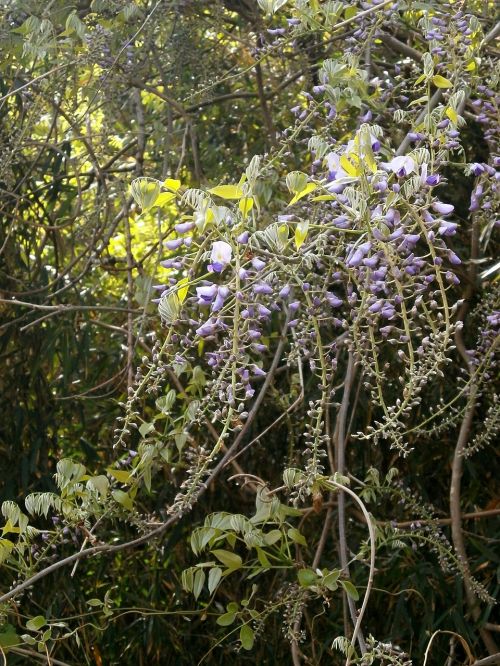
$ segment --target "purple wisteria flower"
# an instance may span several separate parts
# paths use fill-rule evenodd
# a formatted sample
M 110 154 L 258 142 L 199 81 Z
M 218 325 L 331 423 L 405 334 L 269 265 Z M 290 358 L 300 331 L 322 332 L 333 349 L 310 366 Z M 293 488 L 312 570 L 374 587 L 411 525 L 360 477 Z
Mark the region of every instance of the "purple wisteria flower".
M 384 163 L 383 166 L 387 169 L 395 173 L 398 178 L 401 178 L 407 176 L 416 170 L 416 164 L 414 160 L 409 156 L 397 156 L 387 163 Z
M 176 232 L 180 234 L 184 234 L 190 231 L 195 227 L 195 223 L 191 221 L 187 221 L 189 222 L 180 223 L 176 224 L 174 228 L 175 228 Z
M 451 214 L 454 210 L 454 206 L 450 204 L 446 204 L 442 202 L 438 201 L 436 201 L 432 203 L 432 207 L 435 211 L 441 215 L 446 216 Z
M 237 242 L 240 244 L 247 244 L 249 239 L 250 235 L 248 231 L 245 231 L 236 237 Z
M 175 250 L 179 248 L 184 242 L 185 241 L 181 238 L 179 239 L 175 239 L 166 241 L 165 246 L 170 250 Z
M 211 264 L 208 265 L 208 269 L 215 272 L 222 272 L 226 266 L 230 263 L 232 256 L 232 249 L 230 244 L 224 241 L 215 241 L 212 246 L 211 259 Z
M 209 284 L 211 285 L 197 287 L 196 290 L 198 298 L 198 304 L 202 305 L 204 304 L 208 304 L 212 303 L 217 294 L 217 285 L 213 284 Z
M 195 333 L 201 337 L 207 337 L 215 334 L 218 329 L 218 323 L 216 319 L 212 318 L 206 322 L 196 329 Z

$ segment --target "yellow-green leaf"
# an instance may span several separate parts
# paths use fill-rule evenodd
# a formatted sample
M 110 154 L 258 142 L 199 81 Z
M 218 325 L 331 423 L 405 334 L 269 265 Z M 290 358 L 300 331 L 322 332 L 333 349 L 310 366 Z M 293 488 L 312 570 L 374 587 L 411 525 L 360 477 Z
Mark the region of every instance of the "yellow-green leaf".
M 453 87 L 453 85 L 451 81 L 444 77 L 440 75 L 435 75 L 432 77 L 432 81 L 436 87 L 444 89 Z
M 209 193 L 224 199 L 231 200 L 236 200 L 240 199 L 243 195 L 243 190 L 241 186 L 237 185 L 219 185 L 209 190 L 208 189 Z
M 290 202 L 289 205 L 293 205 L 299 200 L 308 194 L 312 192 L 317 189 L 317 185 L 313 183 L 308 183 L 303 190 L 295 194 L 295 195 Z
M 312 201 L 315 202 L 324 201 L 328 201 L 335 200 L 336 197 L 334 195 L 328 194 L 330 195 L 320 195 L 312 198 Z
M 359 167 L 354 165 L 346 155 L 343 155 L 340 159 L 340 165 L 347 174 L 352 177 L 356 177 L 360 175 L 361 171 Z M 351 157 L 353 157 L 352 155 L 351 153 Z
M 449 107 L 445 110 L 445 115 L 456 125 L 458 122 L 458 116 L 456 112 L 453 108 Z
M 309 227 L 309 221 L 305 221 L 297 224 L 295 231 L 295 243 L 297 250 L 301 247 L 305 240 L 306 239 Z
M 187 277 L 183 277 L 178 283 L 178 289 L 177 293 L 180 303 L 182 304 L 185 300 L 187 296 L 189 288 L 189 280 Z
M 156 200 L 154 205 L 156 206 L 160 206 L 165 205 L 169 203 L 176 198 L 175 194 L 171 192 L 166 192 L 159 194 L 159 195 Z
M 130 479 L 131 475 L 132 474 L 128 471 L 124 470 L 119 470 L 112 468 L 107 468 L 107 472 L 113 476 L 119 483 L 128 483 Z
M 427 75 L 423 74 L 419 76 L 415 82 L 415 86 L 417 86 L 421 83 L 426 79 L 426 76 Z
M 15 527 L 11 521 L 9 518 L 2 530 L 2 534 L 4 535 L 10 533 L 14 533 L 19 534 L 21 531 L 19 527 Z
M 169 178 L 164 181 L 163 186 L 168 189 L 174 192 L 177 192 L 181 186 L 181 181 L 176 179 L 171 179 Z
M 287 243 L 289 234 L 289 229 L 287 225 L 283 224 L 278 227 L 278 237 L 281 243 L 284 245 Z
M 246 218 L 251 210 L 252 210 L 254 204 L 254 200 L 253 197 L 243 197 L 239 202 L 238 207 L 244 218 Z
M 377 166 L 374 155 L 371 143 L 371 136 L 369 131 L 362 131 L 361 137 L 364 160 L 372 173 L 377 173 Z

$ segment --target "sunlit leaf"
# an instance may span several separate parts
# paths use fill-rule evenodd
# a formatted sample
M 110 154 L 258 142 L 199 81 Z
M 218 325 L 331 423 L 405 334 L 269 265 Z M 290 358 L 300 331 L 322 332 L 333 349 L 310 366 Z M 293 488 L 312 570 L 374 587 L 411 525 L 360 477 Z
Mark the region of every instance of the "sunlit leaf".
M 167 178 L 163 183 L 163 186 L 173 192 L 177 192 L 180 189 L 181 185 L 181 181 L 176 179 Z
M 308 183 L 303 190 L 296 194 L 295 195 L 292 199 L 289 204 L 290 206 L 295 204 L 298 201 L 308 194 L 312 192 L 317 189 L 317 185 L 313 183 Z
M 343 154 L 340 159 L 340 165 L 348 175 L 352 177 L 356 177 L 361 174 L 361 170 L 358 163 L 358 165 L 353 164 L 353 159 L 356 159 L 354 155 L 350 153 L 349 157 Z
M 162 206 L 167 204 L 176 199 L 176 195 L 174 193 L 170 192 L 163 192 L 158 195 L 158 196 L 154 204 L 156 206 Z
M 177 293 L 179 300 L 181 304 L 185 301 L 189 290 L 189 286 L 190 282 L 188 278 L 184 276 L 177 284 Z
M 240 199 L 243 195 L 243 188 L 238 185 L 220 185 L 208 190 L 209 193 L 224 199 L 229 200 L 236 200 Z
M 240 212 L 241 212 L 243 217 L 246 218 L 252 209 L 254 205 L 254 201 L 253 197 L 245 197 L 240 200 L 238 205 Z
M 444 89 L 453 87 L 453 83 L 448 79 L 438 74 L 432 77 L 432 81 L 436 87 Z
M 295 231 L 295 235 L 294 237 L 296 248 L 299 249 L 303 244 L 307 236 L 309 228 L 309 221 L 305 221 L 297 224 Z

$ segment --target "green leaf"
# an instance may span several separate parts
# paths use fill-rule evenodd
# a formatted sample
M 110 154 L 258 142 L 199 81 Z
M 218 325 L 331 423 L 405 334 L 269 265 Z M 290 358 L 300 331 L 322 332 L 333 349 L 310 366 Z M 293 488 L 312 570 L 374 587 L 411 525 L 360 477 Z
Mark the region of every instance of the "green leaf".
M 125 508 L 130 511 L 133 509 L 133 501 L 129 495 L 129 494 L 121 490 L 115 490 L 112 492 L 112 496 L 117 503 L 121 504 Z
M 269 546 L 270 546 L 274 544 L 279 541 L 282 537 L 282 533 L 279 529 L 275 529 L 263 535 L 264 543 Z
M 286 183 L 287 187 L 291 193 L 296 194 L 300 193 L 307 187 L 308 177 L 306 173 L 299 171 L 293 171 L 288 173 L 286 177 Z
M 87 482 L 87 487 L 97 490 L 97 491 L 101 497 L 105 497 L 107 495 L 109 488 L 109 482 L 108 478 L 104 475 L 97 475 L 99 476 L 91 477 Z
M 100 607 L 104 605 L 102 600 L 96 598 L 92 598 L 86 601 L 87 604 L 92 607 Z
M 142 177 L 134 180 L 131 184 L 131 193 L 137 203 L 142 209 L 143 211 L 147 211 L 154 206 L 160 194 L 161 182 L 155 179 Z
M 445 89 L 453 87 L 453 83 L 451 81 L 444 77 L 440 75 L 434 75 L 431 79 L 435 86 L 442 89 Z
M 225 550 L 217 549 L 210 551 L 222 564 L 228 568 L 234 570 L 242 567 L 242 558 L 235 553 Z
M 106 471 L 112 476 L 120 483 L 128 484 L 131 476 L 131 472 L 126 470 L 119 470 L 109 467 Z
M 428 100 L 428 96 L 426 95 L 424 95 L 416 99 L 409 103 L 409 107 L 429 101 Z
M 218 617 L 217 621 L 215 622 L 220 626 L 230 626 L 234 621 L 236 617 L 235 613 L 230 612 L 232 613 L 226 613 Z
M 139 428 L 139 432 L 142 437 L 145 437 L 153 431 L 154 431 L 154 424 L 152 423 L 142 423 L 140 427 Z
M 166 395 L 159 397 L 156 401 L 156 406 L 162 413 L 167 414 L 169 413 L 172 406 L 174 405 L 177 395 L 175 390 L 171 389 Z
M 353 6 L 348 6 L 344 11 L 344 18 L 347 20 L 357 15 L 358 10 L 357 8 Z
M 197 600 L 200 595 L 204 585 L 205 581 L 205 573 L 202 569 L 198 569 L 194 575 L 193 590 L 193 594 Z
M 265 552 L 265 551 L 258 547 L 256 547 L 257 555 L 259 562 L 261 566 L 266 568 L 271 566 L 271 564 Z
M 208 190 L 209 193 L 224 199 L 229 200 L 237 200 L 243 198 L 243 190 L 241 186 L 237 185 L 220 185 Z
M 325 576 L 323 580 L 323 584 L 331 591 L 335 591 L 338 587 L 338 582 L 340 571 L 338 570 L 334 570 L 329 573 Z
M 306 546 L 307 544 L 305 537 L 296 529 L 294 528 L 290 528 L 287 533 L 290 539 L 296 543 L 297 543 L 301 545 Z
M 47 621 L 45 617 L 41 615 L 39 615 L 29 620 L 26 624 L 26 628 L 31 631 L 37 631 L 41 629 L 45 624 L 46 626 Z
M 339 581 L 342 586 L 347 594 L 355 601 L 359 599 L 359 594 L 357 590 L 353 584 L 349 581 L 345 580 L 341 580 Z
M 302 587 L 308 587 L 317 583 L 318 579 L 316 572 L 311 569 L 302 569 L 298 571 L 297 576 L 299 583 Z
M 5 624 L 2 632 L 0 632 L 0 647 L 7 648 L 21 643 L 21 639 L 16 633 L 14 626 L 10 624 Z
M 210 595 L 214 592 L 218 585 L 222 576 L 222 569 L 219 567 L 214 567 L 209 571 L 208 582 L 208 588 Z
M 190 567 L 182 572 L 181 577 L 181 584 L 184 591 L 189 592 L 193 591 L 194 577 L 194 568 Z
M 27 634 L 22 634 L 21 637 L 22 641 L 27 644 L 30 645 L 34 645 L 36 644 L 36 640 L 31 635 Z
M 255 637 L 254 632 L 251 627 L 247 623 L 241 627 L 239 636 L 243 649 L 247 650 L 251 650 L 254 644 Z

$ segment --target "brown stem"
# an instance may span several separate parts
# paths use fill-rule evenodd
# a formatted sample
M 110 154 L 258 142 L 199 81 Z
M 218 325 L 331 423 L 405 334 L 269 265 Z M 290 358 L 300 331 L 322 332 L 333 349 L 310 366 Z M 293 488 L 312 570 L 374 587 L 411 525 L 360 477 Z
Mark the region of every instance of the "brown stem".
M 450 491 L 450 509 L 452 540 L 458 556 L 462 563 L 464 584 L 467 605 L 475 622 L 480 619 L 480 613 L 472 586 L 472 577 L 468 560 L 463 536 L 460 500 L 461 490 L 461 480 L 463 472 L 464 451 L 467 445 L 477 401 L 478 393 L 478 388 L 475 383 L 471 389 L 465 414 L 461 426 L 453 458 Z M 490 654 L 496 653 L 498 649 L 490 633 L 485 628 L 480 628 L 479 632 L 485 646 Z
M 353 351 L 349 351 L 348 361 L 346 370 L 343 395 L 338 414 L 335 433 L 336 467 L 339 474 L 341 475 L 345 474 L 345 458 L 347 427 L 347 418 L 349 406 L 351 390 L 354 381 L 356 370 Z M 349 579 L 348 551 L 347 547 L 345 517 L 345 493 L 340 489 L 338 499 L 338 520 L 339 542 L 339 552 L 341 567 Z M 357 621 L 357 610 L 354 600 L 349 596 L 344 593 L 343 596 L 345 602 L 346 597 L 353 626 L 355 626 Z M 358 632 L 358 640 L 361 652 L 365 654 L 367 650 L 363 635 L 361 631 Z
M 495 653 L 485 658 L 480 660 L 473 663 L 472 666 L 494 666 L 500 664 L 500 653 Z

